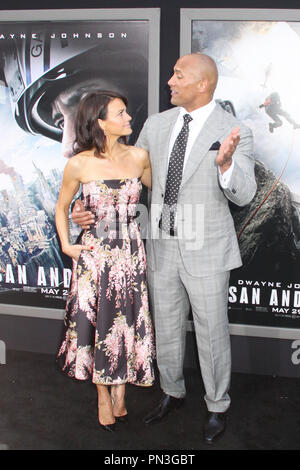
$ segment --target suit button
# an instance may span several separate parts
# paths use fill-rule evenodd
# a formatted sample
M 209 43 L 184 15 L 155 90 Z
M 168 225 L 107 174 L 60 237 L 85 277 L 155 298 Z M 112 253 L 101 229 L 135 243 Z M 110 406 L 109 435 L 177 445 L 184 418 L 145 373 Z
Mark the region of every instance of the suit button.
M 236 194 L 236 189 L 234 188 L 232 188 L 232 193 L 235 194 Z
M 162 192 L 161 197 L 164 198 L 164 194 Z

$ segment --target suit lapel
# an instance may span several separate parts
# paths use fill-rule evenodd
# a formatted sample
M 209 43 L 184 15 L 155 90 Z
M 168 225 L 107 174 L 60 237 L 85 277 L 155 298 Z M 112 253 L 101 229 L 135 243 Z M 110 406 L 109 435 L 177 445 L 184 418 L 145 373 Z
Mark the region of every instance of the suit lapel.
M 215 108 L 208 118 L 196 139 L 191 150 L 183 175 L 181 186 L 183 186 L 188 180 L 193 175 L 214 142 L 218 140 L 223 133 L 224 129 L 222 115 L 220 108 L 217 104 Z
M 177 108 L 175 109 L 172 117 L 165 120 L 161 127 L 159 134 L 158 147 L 160 150 L 160 155 L 161 155 L 158 167 L 158 177 L 162 188 L 164 189 L 166 183 L 168 164 L 168 159 L 170 140 L 173 128 L 177 119 L 179 112 Z

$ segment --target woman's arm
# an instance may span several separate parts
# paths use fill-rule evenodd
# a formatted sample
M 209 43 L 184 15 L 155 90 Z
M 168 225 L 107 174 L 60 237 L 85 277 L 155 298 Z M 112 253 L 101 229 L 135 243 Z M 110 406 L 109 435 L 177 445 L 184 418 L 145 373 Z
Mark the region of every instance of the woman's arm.
M 57 230 L 61 243 L 62 251 L 69 256 L 77 260 L 82 249 L 89 250 L 93 248 L 80 245 L 71 245 L 69 239 L 69 208 L 73 198 L 79 188 L 80 182 L 79 178 L 80 170 L 78 163 L 73 157 L 68 162 L 65 168 L 61 187 L 56 207 L 55 217 Z
M 141 181 L 144 185 L 150 189 L 152 188 L 152 178 L 151 165 L 150 161 L 149 154 L 146 150 L 140 148 L 139 151 L 141 152 L 141 156 L 144 164 L 144 169 L 143 173 L 141 177 Z

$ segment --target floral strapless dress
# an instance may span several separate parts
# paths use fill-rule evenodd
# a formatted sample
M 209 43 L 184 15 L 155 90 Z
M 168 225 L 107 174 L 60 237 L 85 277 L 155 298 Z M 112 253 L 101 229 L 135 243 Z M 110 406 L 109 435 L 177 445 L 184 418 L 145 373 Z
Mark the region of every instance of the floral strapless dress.
M 89 229 L 84 231 L 80 243 L 94 247 L 92 251 L 81 251 L 78 262 L 73 261 L 72 279 L 66 305 L 64 338 L 57 357 L 58 365 L 70 376 L 80 380 L 92 379 L 95 384 L 114 385 L 128 382 L 138 385 L 147 386 L 152 385 L 154 378 L 153 359 L 155 355 L 153 326 L 149 310 L 146 270 L 146 260 L 144 246 L 140 233 L 139 227 L 135 218 L 142 186 L 140 178 L 91 181 L 82 185 L 84 207 L 95 214 L 95 222 Z

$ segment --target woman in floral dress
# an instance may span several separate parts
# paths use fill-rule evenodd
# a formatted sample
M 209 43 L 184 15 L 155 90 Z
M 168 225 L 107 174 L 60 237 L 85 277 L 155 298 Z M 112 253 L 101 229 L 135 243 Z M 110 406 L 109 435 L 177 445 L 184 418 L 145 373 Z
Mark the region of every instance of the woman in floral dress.
M 56 224 L 63 252 L 73 259 L 72 280 L 66 306 L 64 339 L 58 354 L 58 364 L 69 376 L 81 380 L 91 379 L 96 385 L 98 393 L 98 419 L 103 429 L 113 431 L 116 420 L 123 420 L 127 415 L 125 403 L 125 383 L 130 383 L 143 386 L 151 386 L 154 380 L 153 362 L 154 352 L 154 335 L 149 311 L 146 272 L 146 261 L 144 248 L 136 218 L 142 183 L 151 188 L 151 169 L 148 153 L 142 149 L 126 145 L 126 138 L 132 131 L 130 124 L 131 119 L 126 110 L 127 100 L 117 93 L 100 91 L 88 94 L 80 101 L 76 121 L 76 152 L 66 165 L 56 210 Z M 79 244 L 72 245 L 69 241 L 69 207 L 81 184 L 84 209 L 94 214 L 94 223 L 84 231 Z

